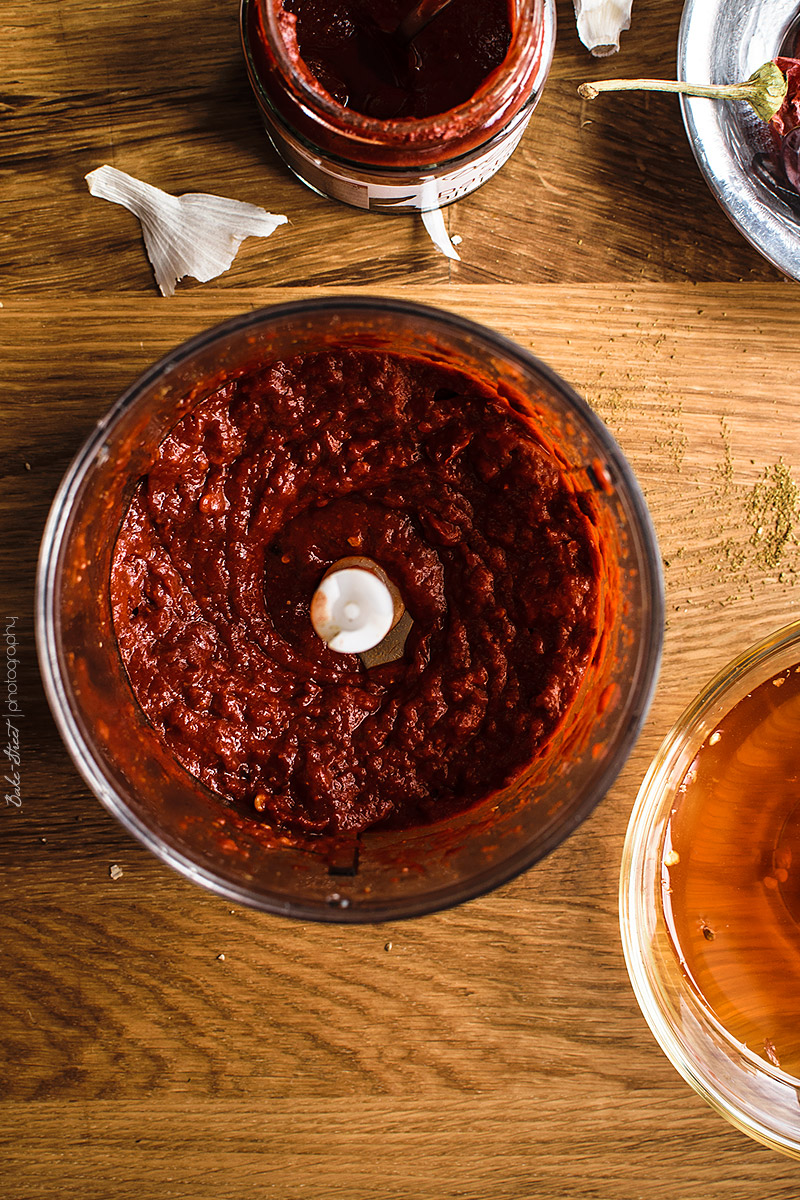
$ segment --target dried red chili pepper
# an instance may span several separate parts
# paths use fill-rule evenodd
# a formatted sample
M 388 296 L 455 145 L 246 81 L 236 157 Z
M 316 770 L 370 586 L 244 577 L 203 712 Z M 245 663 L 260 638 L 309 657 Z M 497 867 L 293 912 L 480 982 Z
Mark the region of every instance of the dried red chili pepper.
M 782 73 L 786 81 L 786 92 L 779 108 L 769 121 L 774 134 L 781 138 L 800 124 L 800 59 L 784 57 L 779 57 L 774 60 L 774 64 Z
M 776 148 L 780 156 L 787 179 L 796 190 L 800 193 L 800 60 L 786 57 L 778 57 L 774 62 L 785 76 L 787 83 L 787 92 L 780 108 L 769 121 L 770 128 Z

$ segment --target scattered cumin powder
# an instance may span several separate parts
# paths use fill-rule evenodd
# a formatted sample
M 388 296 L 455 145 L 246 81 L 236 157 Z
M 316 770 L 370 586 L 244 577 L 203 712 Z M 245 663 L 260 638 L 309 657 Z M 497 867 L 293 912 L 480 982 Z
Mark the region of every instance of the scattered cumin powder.
M 588 393 L 584 390 L 584 395 L 588 403 L 597 413 L 614 431 L 618 436 L 620 428 L 624 424 L 626 419 L 636 412 L 635 406 L 630 396 L 618 388 L 607 388 L 601 393 Z
M 781 563 L 787 550 L 798 544 L 796 530 L 800 521 L 800 490 L 782 458 L 771 467 L 767 467 L 745 500 L 745 513 L 753 531 L 750 540 L 758 565 L 769 570 L 777 568 Z
M 669 520 L 659 531 L 671 591 L 676 597 L 675 612 L 694 602 L 691 595 L 700 587 L 702 594 L 694 597 L 708 606 L 725 606 L 776 582 L 793 586 L 800 577 L 800 489 L 783 459 L 764 467 L 755 484 L 740 479 L 726 415 L 719 416 L 720 455 L 708 473 L 691 469 L 682 404 L 654 371 L 643 382 L 613 362 L 598 387 L 582 389 L 591 406 L 608 425 L 635 464 L 644 488 L 651 474 L 670 478 L 688 500 L 694 487 L 699 503 L 670 512 Z M 637 321 L 635 338 L 637 358 L 648 358 L 653 365 L 674 347 L 662 337 L 646 337 Z M 715 587 L 708 589 L 709 571 L 716 577 Z M 699 553 L 684 553 L 684 548 L 699 546 Z
M 736 482 L 727 424 L 724 417 L 719 420 L 723 454 L 713 473 L 711 507 L 717 531 L 715 571 L 738 591 L 728 599 L 736 599 L 744 592 L 754 595 L 755 584 L 778 571 L 778 582 L 795 584 L 799 569 L 800 489 L 793 479 L 789 468 L 782 458 L 772 465 L 765 467 L 755 484 L 750 487 Z
M 717 556 L 714 568 L 718 575 L 738 590 L 747 586 L 752 593 L 752 580 L 747 572 L 749 555 L 741 503 L 742 487 L 734 482 L 733 456 L 726 417 L 720 416 L 719 429 L 723 455 L 713 470 L 710 514 L 713 525 L 710 536 L 716 539 Z M 738 597 L 730 595 L 725 603 Z
M 724 416 L 720 418 L 720 434 L 723 445 L 723 457 L 715 472 L 719 480 L 723 494 L 727 494 L 730 490 L 733 480 L 733 463 L 731 445 L 727 423 Z

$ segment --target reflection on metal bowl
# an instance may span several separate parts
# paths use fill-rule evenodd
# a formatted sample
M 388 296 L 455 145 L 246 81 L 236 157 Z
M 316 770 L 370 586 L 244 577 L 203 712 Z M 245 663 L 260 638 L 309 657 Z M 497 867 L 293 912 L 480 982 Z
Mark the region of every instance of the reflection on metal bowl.
M 681 97 L 682 115 L 693 152 L 711 190 L 735 226 L 768 261 L 791 278 L 800 279 L 800 198 L 788 183 L 766 126 L 747 104 Z M 798 0 L 686 0 L 679 33 L 678 56 L 678 79 L 693 83 L 733 83 L 747 79 L 757 68 L 781 54 L 793 56 L 798 25 Z

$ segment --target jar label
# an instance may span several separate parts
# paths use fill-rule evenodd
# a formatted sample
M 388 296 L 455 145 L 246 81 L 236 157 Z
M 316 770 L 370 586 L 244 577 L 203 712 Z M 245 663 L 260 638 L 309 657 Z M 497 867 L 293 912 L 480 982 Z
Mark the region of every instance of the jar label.
M 362 168 L 357 176 L 351 173 L 339 163 L 309 149 L 292 136 L 284 126 L 277 126 L 262 109 L 262 117 L 270 139 L 279 155 L 301 180 L 317 192 L 347 204 L 367 210 L 416 211 L 428 211 L 445 206 L 473 192 L 496 173 L 516 149 L 530 118 L 532 110 L 527 108 L 520 112 L 500 138 L 485 152 L 479 151 L 460 166 L 442 174 L 424 175 L 411 172 L 404 173 L 405 182 L 397 182 L 397 172 L 390 177 L 376 169 Z

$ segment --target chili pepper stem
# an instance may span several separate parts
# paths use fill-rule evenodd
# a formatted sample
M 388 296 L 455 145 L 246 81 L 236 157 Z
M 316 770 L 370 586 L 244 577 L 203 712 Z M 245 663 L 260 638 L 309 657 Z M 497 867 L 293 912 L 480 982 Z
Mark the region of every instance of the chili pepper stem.
M 739 99 L 748 100 L 758 94 L 758 86 L 748 82 L 728 85 L 696 85 L 683 82 L 651 79 L 632 79 L 628 80 L 605 80 L 582 84 L 577 91 L 585 99 L 594 99 L 600 92 L 625 91 L 635 90 L 680 93 L 692 96 L 720 99 Z
M 692 84 L 687 82 L 649 79 L 604 80 L 581 84 L 578 91 L 582 98 L 590 100 L 595 98 L 602 92 L 639 90 L 678 93 L 696 97 L 727 100 L 739 100 L 748 102 L 762 119 L 769 121 L 779 109 L 787 93 L 787 79 L 776 63 L 770 62 L 761 67 L 746 81 L 733 84 L 709 85 Z

